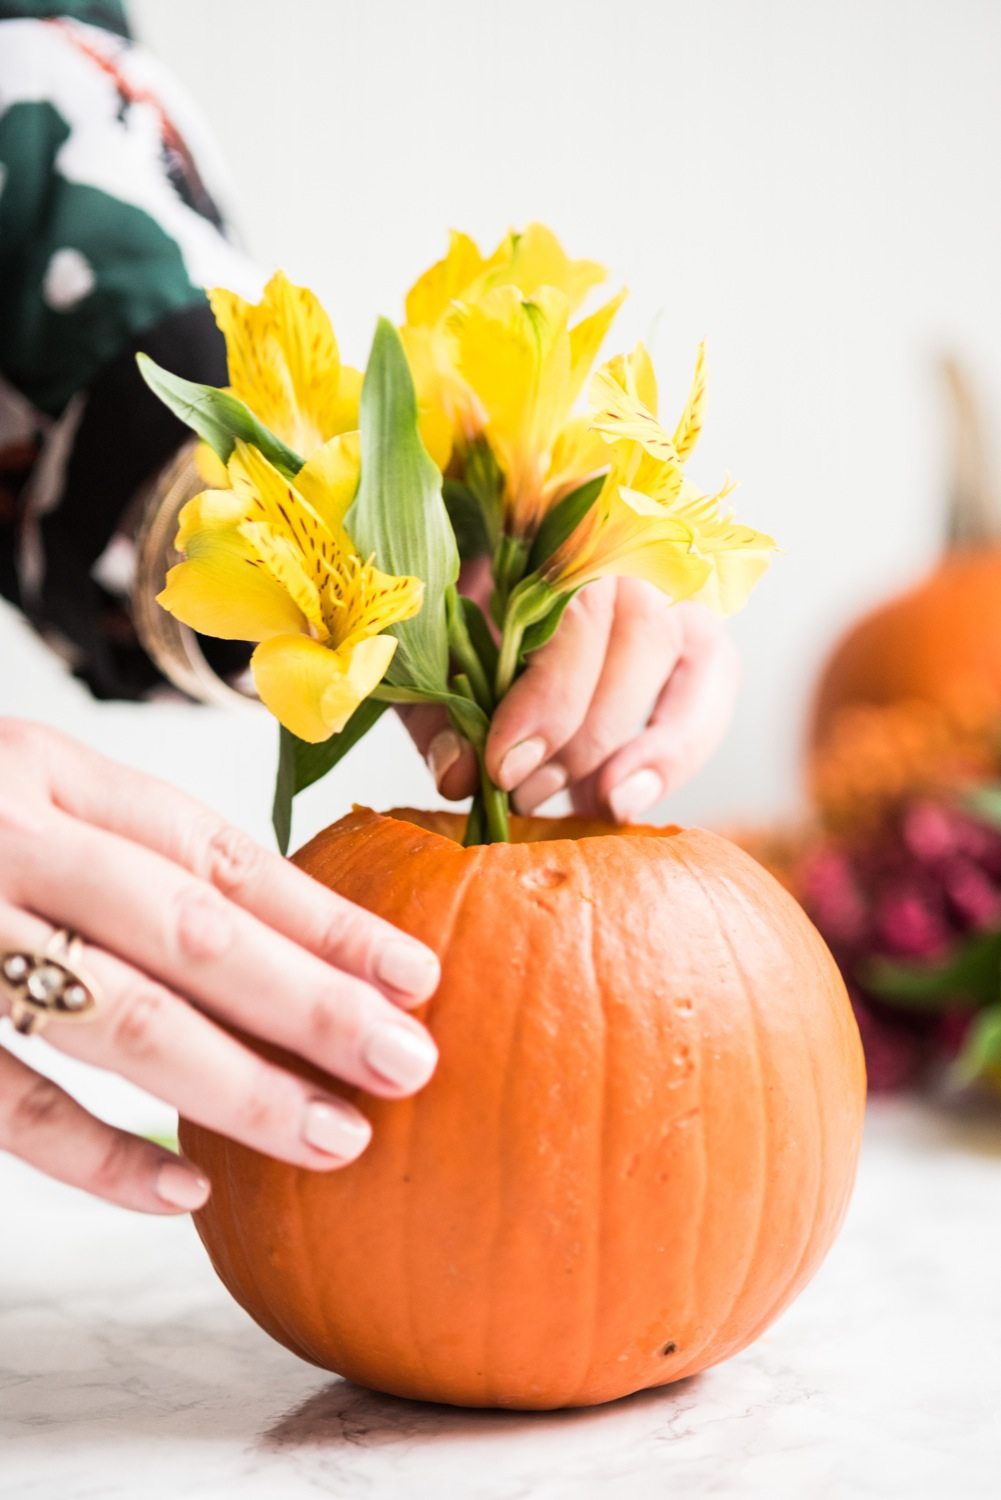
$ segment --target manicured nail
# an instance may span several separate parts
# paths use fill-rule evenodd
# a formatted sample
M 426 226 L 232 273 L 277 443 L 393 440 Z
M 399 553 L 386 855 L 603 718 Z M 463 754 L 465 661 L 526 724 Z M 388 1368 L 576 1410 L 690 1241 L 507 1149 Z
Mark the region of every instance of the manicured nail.
M 375 966 L 376 976 L 381 983 L 416 1001 L 427 999 L 434 991 L 440 979 L 440 965 L 436 955 L 424 946 L 400 940 L 390 940 L 377 952 Z
M 568 779 L 567 769 L 557 763 L 553 762 L 544 766 L 521 787 L 515 795 L 514 800 L 517 810 L 523 813 L 529 813 L 566 787 Z
M 314 1100 L 307 1105 L 304 1116 L 302 1134 L 305 1141 L 316 1149 L 345 1161 L 352 1161 L 363 1151 L 371 1139 L 372 1129 L 368 1120 L 337 1105 L 326 1101 Z
M 156 1193 L 161 1200 L 170 1206 L 190 1211 L 202 1207 L 209 1197 L 210 1185 L 207 1179 L 179 1162 L 165 1162 L 159 1168 L 156 1179 Z
M 503 757 L 499 770 L 498 783 L 502 790 L 510 791 L 528 778 L 539 766 L 545 757 L 547 748 L 544 740 L 539 737 L 530 737 L 513 746 Z
M 659 774 L 649 769 L 643 769 L 632 774 L 609 793 L 609 804 L 615 821 L 624 823 L 634 819 L 651 807 L 663 793 L 663 784 Z
M 428 745 L 427 758 L 436 786 L 440 788 L 442 780 L 449 769 L 457 762 L 462 752 L 462 743 L 456 733 L 449 728 L 438 733 Z
M 437 1050 L 429 1035 L 393 1024 L 381 1024 L 373 1030 L 364 1047 L 364 1060 L 383 1080 L 401 1089 L 415 1090 L 423 1086 L 433 1073 L 437 1060 Z

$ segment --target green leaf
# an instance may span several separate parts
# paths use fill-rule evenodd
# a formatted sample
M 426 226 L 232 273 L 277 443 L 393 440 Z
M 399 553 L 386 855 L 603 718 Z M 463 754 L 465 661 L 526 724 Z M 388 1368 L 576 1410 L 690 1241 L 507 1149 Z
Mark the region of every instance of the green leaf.
M 477 498 L 467 486 L 452 478 L 446 478 L 443 483 L 443 496 L 461 557 L 465 562 L 487 554 L 492 550 L 486 520 Z
M 346 521 L 362 557 L 374 554 L 378 567 L 389 574 L 419 576 L 425 583 L 424 605 L 413 619 L 389 627 L 401 642 L 386 677 L 388 682 L 432 689 L 445 687 L 448 671 L 448 646 L 445 604 L 446 591 L 459 575 L 459 553 L 443 498 L 441 475 L 424 448 L 419 435 L 416 397 L 407 360 L 398 334 L 388 319 L 379 320 L 363 385 L 360 410 L 361 470 L 359 489 Z
M 481 438 L 470 445 L 464 454 L 463 467 L 466 486 L 478 504 L 488 539 L 487 551 L 492 551 L 500 538 L 502 521 L 502 497 L 504 486 L 504 476 L 487 441 Z
M 594 505 L 604 486 L 606 476 L 602 475 L 588 481 L 562 499 L 547 512 L 534 539 L 528 563 L 529 571 L 539 570 L 543 565 L 572 533 Z
M 498 645 L 482 610 L 475 600 L 460 594 L 459 602 L 462 609 L 468 634 L 489 678 L 492 679 L 496 670 L 498 654 Z
M 287 854 L 291 839 L 292 805 L 295 794 L 296 752 L 297 738 L 283 726 L 279 724 L 279 754 L 272 810 L 272 823 L 280 853 Z
M 565 611 L 576 591 L 572 591 L 560 595 L 547 615 L 527 628 L 522 639 L 520 657 L 522 662 L 529 653 L 538 649 L 549 641 L 559 626 Z
M 223 463 L 228 462 L 237 439 L 253 445 L 287 478 L 294 478 L 303 465 L 303 460 L 259 421 L 245 404 L 229 392 L 183 379 L 164 370 L 145 354 L 136 355 L 140 372 L 147 385 L 170 410 L 210 446 Z
M 272 816 L 277 841 L 281 852 L 287 853 L 291 837 L 291 812 L 294 797 L 328 773 L 370 730 L 390 705 L 371 697 L 361 701 L 342 731 L 325 741 L 313 745 L 302 740 L 280 725 L 279 759 Z
M 484 743 L 489 726 L 489 719 L 472 696 L 463 696 L 448 689 L 430 689 L 385 685 L 374 690 L 383 702 L 410 703 L 436 703 L 445 707 L 457 731 L 475 746 L 480 746 Z
M 972 1023 L 963 1047 L 953 1066 L 953 1072 L 957 1082 L 968 1084 L 984 1078 L 997 1082 L 1001 1077 L 1001 1004 L 990 1007 L 979 1013 Z
M 888 1001 L 935 1011 L 966 1007 L 971 1003 L 990 1005 L 1001 996 L 1001 933 L 993 932 L 969 939 L 945 961 L 935 965 L 906 964 L 888 960 L 875 960 L 859 975 L 863 984 Z

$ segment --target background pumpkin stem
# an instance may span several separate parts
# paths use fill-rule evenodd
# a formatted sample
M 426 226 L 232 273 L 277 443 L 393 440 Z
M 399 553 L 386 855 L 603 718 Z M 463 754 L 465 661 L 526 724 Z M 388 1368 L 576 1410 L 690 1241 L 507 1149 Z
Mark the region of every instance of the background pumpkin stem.
M 970 372 L 953 355 L 942 359 L 942 371 L 946 384 L 948 401 L 950 457 L 949 488 L 945 542 L 949 551 L 983 546 L 1001 540 L 1001 508 L 992 465 L 988 454 L 981 411 Z

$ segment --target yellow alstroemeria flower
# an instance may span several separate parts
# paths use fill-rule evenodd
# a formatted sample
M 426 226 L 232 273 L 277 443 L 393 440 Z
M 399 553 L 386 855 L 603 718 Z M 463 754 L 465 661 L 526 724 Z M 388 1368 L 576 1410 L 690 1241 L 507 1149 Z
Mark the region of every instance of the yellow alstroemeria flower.
M 342 364 L 331 321 L 314 292 L 291 283 L 283 271 L 277 271 L 266 285 L 260 302 L 254 304 L 221 287 L 210 290 L 209 299 L 215 319 L 225 338 L 231 391 L 249 406 L 260 421 L 305 459 L 333 437 L 357 428 L 362 373 Z
M 553 287 L 539 287 L 529 299 L 517 286 L 503 286 L 491 291 L 472 306 L 456 305 L 451 321 L 456 343 L 456 366 L 475 395 L 480 414 L 480 434 L 486 439 L 504 474 L 503 507 L 509 529 L 516 535 L 532 536 L 547 509 L 566 492 L 603 467 L 608 459 L 587 423 L 572 420 L 570 415 L 624 294 L 617 296 L 590 316 L 570 327 L 571 304 L 566 294 Z
M 185 559 L 170 570 L 158 602 L 185 624 L 205 635 L 258 642 L 250 662 L 259 697 L 279 721 L 304 741 L 319 742 L 342 730 L 356 707 L 381 681 L 397 648 L 396 638 L 382 633 L 390 626 L 414 616 L 421 606 L 424 583 L 414 577 L 390 577 L 359 557 L 344 527 L 344 517 L 354 497 L 359 471 L 358 435 L 340 435 L 319 449 L 290 483 L 256 450 L 238 441 L 228 466 L 229 489 L 205 491 L 187 504 L 181 513 L 176 546 Z
M 467 235 L 452 233 L 448 254 L 421 276 L 408 293 L 402 336 L 413 372 L 422 414 L 437 411 L 441 418 L 432 452 L 444 468 L 455 445 L 460 452 L 480 438 L 486 438 L 506 475 L 504 510 L 514 530 L 529 535 L 548 506 L 602 467 L 607 457 L 587 424 L 569 416 L 624 293 L 571 327 L 571 320 L 590 290 L 606 278 L 605 268 L 592 261 L 570 259 L 551 229 L 532 223 L 521 233 L 510 232 L 488 258 Z
M 728 481 L 716 495 L 706 496 L 685 477 L 683 465 L 695 447 L 702 423 L 705 403 L 705 358 L 700 348 L 692 390 L 674 433 L 669 435 L 657 417 L 657 386 L 647 351 L 640 344 L 631 356 L 617 356 L 595 375 L 590 393 L 594 427 L 612 447 L 612 466 L 595 506 L 552 558 L 544 573 L 548 583 L 564 592 L 606 575 L 638 576 L 652 582 L 674 600 L 695 598 L 726 614 L 740 608 L 769 563 L 776 544 L 769 536 L 737 523 L 721 507 L 734 488 Z

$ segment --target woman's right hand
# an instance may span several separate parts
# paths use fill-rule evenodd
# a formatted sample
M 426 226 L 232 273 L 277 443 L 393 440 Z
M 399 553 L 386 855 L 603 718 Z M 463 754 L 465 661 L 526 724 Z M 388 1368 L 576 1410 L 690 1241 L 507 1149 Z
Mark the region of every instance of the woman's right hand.
M 58 928 L 74 931 L 85 941 L 80 966 L 93 981 L 101 1001 L 91 1020 L 48 1020 L 45 1039 L 68 1054 L 122 1075 L 176 1107 L 185 1116 L 271 1156 L 320 1172 L 344 1165 L 364 1151 L 372 1131 L 363 1113 L 342 1099 L 261 1056 L 229 1033 L 231 1027 L 297 1054 L 337 1079 L 390 1099 L 413 1094 L 430 1079 L 438 1055 L 429 1034 L 406 1010 L 429 999 L 439 980 L 438 958 L 424 945 L 335 894 L 174 788 L 116 764 L 49 728 L 0 719 L 0 953 L 40 953 Z M 162 1214 L 198 1208 L 211 1186 L 190 1162 L 94 1118 L 57 1086 L 0 1046 L 0 1146 L 54 1177 L 127 1207 Z M 0 981 L 0 1016 L 10 1011 L 13 991 Z

